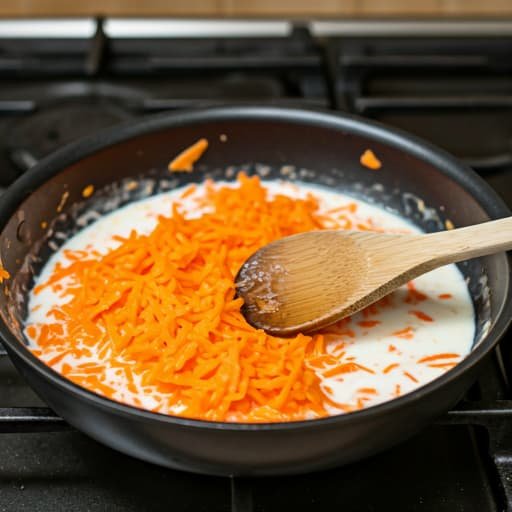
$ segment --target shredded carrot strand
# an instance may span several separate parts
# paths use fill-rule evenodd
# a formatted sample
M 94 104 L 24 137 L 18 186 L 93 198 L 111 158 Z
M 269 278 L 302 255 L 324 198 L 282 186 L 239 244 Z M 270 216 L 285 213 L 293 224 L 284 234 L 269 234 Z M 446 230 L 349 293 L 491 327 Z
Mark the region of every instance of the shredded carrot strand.
M 325 377 L 331 377 L 347 373 L 355 372 L 360 370 L 359 365 L 353 362 L 342 364 L 324 372 L 323 375 Z
M 433 322 L 433 318 L 421 311 L 417 310 L 412 310 L 408 313 L 417 317 L 417 318 L 426 322 Z
M 2 282 L 10 277 L 10 275 L 0 264 L 0 283 L 2 283 Z
M 457 362 L 449 362 L 451 363 L 433 364 L 429 364 L 428 366 L 432 368 L 438 368 L 447 369 L 452 368 L 457 365 Z
M 397 363 L 393 363 L 384 368 L 383 373 L 386 374 L 388 373 L 399 366 L 399 364 Z
M 187 148 L 179 154 L 169 163 L 168 168 L 170 172 L 178 172 L 180 171 L 191 172 L 194 165 L 208 148 L 208 140 L 203 138 Z
M 427 295 L 417 290 L 413 281 L 407 283 L 407 295 L 403 302 L 415 305 L 428 299 Z
M 429 356 L 427 356 L 422 358 L 417 361 L 418 363 L 422 363 L 427 362 L 436 361 L 440 359 L 444 359 L 459 358 L 461 354 L 453 353 L 438 353 L 440 354 L 436 354 Z
M 360 393 L 366 394 L 370 394 L 377 395 L 378 393 L 378 391 L 374 388 L 359 388 L 358 391 Z
M 403 374 L 412 381 L 416 383 L 418 383 L 419 382 L 417 378 L 410 373 L 411 372 L 404 371 Z
M 393 331 L 392 335 L 403 339 L 412 339 L 414 336 L 412 327 L 409 326 L 405 328 L 394 332 Z
M 371 328 L 376 326 L 380 324 L 382 322 L 375 320 L 364 320 L 364 321 L 357 322 L 359 326 L 365 328 Z

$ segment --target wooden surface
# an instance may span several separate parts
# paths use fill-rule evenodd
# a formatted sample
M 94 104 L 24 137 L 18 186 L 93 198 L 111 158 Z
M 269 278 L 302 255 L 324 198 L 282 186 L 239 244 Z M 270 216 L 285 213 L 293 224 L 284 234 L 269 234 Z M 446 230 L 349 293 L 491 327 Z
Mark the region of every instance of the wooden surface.
M 506 15 L 512 15 L 512 0 L 186 0 L 182 1 L 172 0 L 0 0 L 0 16 L 70 16 L 99 15 L 122 16 L 194 16 L 217 17 L 242 17 L 246 16 L 265 17 L 298 17 L 303 16 L 326 17 L 395 17 L 399 16 L 430 17 L 469 17 L 473 18 L 488 17 L 499 18 Z

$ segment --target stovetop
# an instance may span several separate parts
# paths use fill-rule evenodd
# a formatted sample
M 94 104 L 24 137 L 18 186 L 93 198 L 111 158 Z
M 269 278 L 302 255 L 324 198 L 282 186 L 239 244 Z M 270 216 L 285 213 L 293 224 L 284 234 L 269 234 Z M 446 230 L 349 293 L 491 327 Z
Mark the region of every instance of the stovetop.
M 512 206 L 512 23 L 369 22 L 322 23 L 99 20 L 50 23 L 0 22 L 0 186 L 4 187 L 54 149 L 78 137 L 119 122 L 159 112 L 210 105 L 249 103 L 298 106 L 351 112 L 406 129 L 444 147 L 475 168 Z M 45 407 L 18 374 L 4 353 L 0 364 L 0 511 L 153 511 L 166 510 L 264 512 L 288 510 L 403 511 L 512 511 L 512 333 L 507 334 L 487 363 L 481 377 L 458 406 L 414 438 L 379 455 L 333 471 L 290 477 L 250 479 L 206 477 L 169 470 L 135 460 L 101 445 L 74 430 Z

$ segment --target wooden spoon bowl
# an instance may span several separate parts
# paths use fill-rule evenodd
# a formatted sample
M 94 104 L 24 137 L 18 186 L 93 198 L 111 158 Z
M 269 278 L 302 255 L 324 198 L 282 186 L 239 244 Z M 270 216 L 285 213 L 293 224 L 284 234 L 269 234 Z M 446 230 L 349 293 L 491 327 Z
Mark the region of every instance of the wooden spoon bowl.
M 287 336 L 320 329 L 360 310 L 383 297 L 408 281 L 440 266 L 496 252 L 512 249 L 512 217 L 460 229 L 424 235 L 402 235 L 334 230 L 314 231 L 287 237 L 267 245 L 256 252 L 242 266 L 235 280 L 238 293 L 244 300 L 242 311 L 249 323 L 274 335 Z

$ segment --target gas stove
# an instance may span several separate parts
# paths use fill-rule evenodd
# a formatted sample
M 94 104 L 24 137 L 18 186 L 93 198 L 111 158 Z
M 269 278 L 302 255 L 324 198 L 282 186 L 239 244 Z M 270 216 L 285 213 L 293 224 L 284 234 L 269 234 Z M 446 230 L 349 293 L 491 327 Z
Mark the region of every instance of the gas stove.
M 233 21 L 88 19 L 51 21 L 0 21 L 0 187 L 5 187 L 60 145 L 119 122 L 160 112 L 222 104 L 268 104 L 349 112 L 382 121 L 421 136 L 450 151 L 477 170 L 512 206 L 512 22 L 375 22 L 363 21 L 337 22 Z M 169 470 L 135 460 L 105 447 L 74 430 L 45 406 L 20 377 L 3 351 L 0 364 L 0 510 L 119 511 L 199 510 L 249 512 L 333 510 L 362 511 L 512 511 L 512 335 L 509 331 L 488 361 L 480 378 L 458 406 L 414 438 L 375 457 L 332 471 L 291 477 L 250 479 L 206 477 Z

